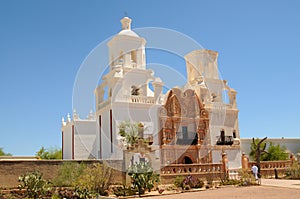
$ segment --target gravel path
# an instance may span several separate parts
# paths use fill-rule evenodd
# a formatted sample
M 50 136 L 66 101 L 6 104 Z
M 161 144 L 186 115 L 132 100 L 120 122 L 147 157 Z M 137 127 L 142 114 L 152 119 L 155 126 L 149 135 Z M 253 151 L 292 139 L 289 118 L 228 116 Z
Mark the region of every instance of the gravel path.
M 198 198 L 215 199 L 239 198 L 246 199 L 272 199 L 276 198 L 281 199 L 300 199 L 300 189 L 285 188 L 281 187 L 259 186 L 250 186 L 248 187 L 224 187 L 219 189 L 209 190 L 194 192 L 190 192 L 178 194 L 166 195 L 155 196 L 147 197 L 143 197 L 144 199 L 148 198 L 157 199 L 194 199 Z

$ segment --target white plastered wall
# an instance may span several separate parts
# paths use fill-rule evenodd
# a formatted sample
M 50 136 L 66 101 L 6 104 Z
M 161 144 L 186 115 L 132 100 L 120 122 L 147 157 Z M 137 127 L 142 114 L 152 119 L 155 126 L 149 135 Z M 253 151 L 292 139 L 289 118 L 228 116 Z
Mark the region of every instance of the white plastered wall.
M 240 169 L 242 167 L 241 162 L 241 160 L 242 154 L 240 150 L 225 150 L 223 151 L 227 154 L 228 162 L 228 169 Z M 213 150 L 212 153 L 212 159 L 213 163 L 221 163 L 222 161 L 222 150 Z
M 63 134 L 63 159 L 72 159 L 72 123 L 68 123 L 67 125 L 62 128 Z
M 78 121 L 74 121 L 74 130 L 75 128 L 74 137 L 74 159 L 79 159 L 77 160 L 86 159 L 93 159 L 97 157 L 96 147 L 96 132 L 97 134 L 96 126 L 96 122 L 95 120 L 89 121 L 91 120 L 80 120 Z

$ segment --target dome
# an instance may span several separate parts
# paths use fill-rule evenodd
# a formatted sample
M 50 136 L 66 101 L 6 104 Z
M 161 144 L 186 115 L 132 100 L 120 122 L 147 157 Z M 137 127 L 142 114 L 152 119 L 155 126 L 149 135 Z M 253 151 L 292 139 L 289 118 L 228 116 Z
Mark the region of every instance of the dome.
M 131 30 L 131 21 L 133 20 L 129 19 L 131 18 L 125 17 L 121 19 L 122 29 L 118 34 L 118 35 L 122 35 L 134 37 L 139 37 L 136 33 Z
M 125 30 L 121 30 L 118 34 L 119 35 L 123 35 L 135 37 L 139 37 L 135 32 L 129 29 L 123 29 Z

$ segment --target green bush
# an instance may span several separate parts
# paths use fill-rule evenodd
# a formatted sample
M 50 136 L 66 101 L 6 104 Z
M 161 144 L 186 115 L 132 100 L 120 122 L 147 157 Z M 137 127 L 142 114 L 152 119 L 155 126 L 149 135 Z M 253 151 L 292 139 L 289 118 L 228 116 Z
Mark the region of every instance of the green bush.
M 138 190 L 136 190 L 138 189 L 130 186 L 128 186 L 128 187 L 124 185 L 120 186 L 118 186 L 114 188 L 113 187 L 113 192 L 117 197 L 122 196 L 131 196 L 136 194 Z
M 54 186 L 63 187 L 74 187 L 78 179 L 82 174 L 86 168 L 86 165 L 82 163 L 72 162 L 64 162 L 62 166 L 59 167 L 58 175 L 54 178 L 53 182 Z
M 20 189 L 26 189 L 26 196 L 29 198 L 33 198 L 35 199 L 40 197 L 38 196 L 43 196 L 47 194 L 48 191 L 50 191 L 49 182 L 45 180 L 42 179 L 43 174 L 37 171 L 31 173 L 27 173 L 19 177 L 19 182 L 21 182 L 21 184 L 17 187 Z
M 287 178 L 294 179 L 300 179 L 300 165 L 296 162 L 295 161 L 291 167 L 287 169 L 286 174 Z
M 226 180 L 221 182 L 220 185 L 241 185 L 241 183 L 242 185 L 241 180 L 232 179 L 228 179 Z
M 193 188 L 202 188 L 204 185 L 204 183 L 202 179 L 198 178 L 198 181 L 195 187 Z
M 174 183 L 174 184 L 176 187 L 180 187 L 185 190 L 188 190 L 192 188 L 202 188 L 204 186 L 204 182 L 200 179 L 198 179 L 194 177 L 189 175 L 190 176 L 183 177 L 185 176 L 176 176 Z
M 105 163 L 102 164 L 98 163 L 97 164 L 93 164 L 93 165 L 86 168 L 81 175 L 80 175 L 75 183 L 75 185 L 79 192 L 82 188 L 82 192 L 88 192 L 91 196 L 92 194 L 97 195 L 108 195 L 107 191 L 112 182 L 112 169 Z
M 279 144 L 275 145 L 271 142 L 270 143 L 270 144 L 266 154 L 263 155 L 262 160 L 263 161 L 270 161 L 283 160 L 287 160 L 289 159 L 289 155 L 286 151 L 286 147 L 284 146 L 280 146 Z
M 129 121 L 124 121 L 120 123 L 118 127 L 119 129 L 119 134 L 123 139 L 126 142 L 123 144 L 128 145 L 132 145 L 136 143 L 137 143 L 139 136 L 138 138 L 139 124 L 141 123 L 132 123 Z
M 149 192 L 153 188 L 155 183 L 159 181 L 159 174 L 155 174 L 153 171 L 152 167 L 151 167 L 149 162 L 145 162 L 141 161 L 142 162 L 136 163 L 128 168 L 128 175 L 131 177 L 133 186 L 138 189 L 139 195 L 143 194 L 147 188 Z
M 251 173 L 246 170 L 241 170 L 240 169 L 239 174 L 241 177 L 240 181 L 240 185 L 243 186 L 256 185 L 256 181 L 255 178 L 252 173 Z
M 179 188 L 179 187 L 183 188 L 183 180 L 185 179 L 184 176 L 176 176 L 174 183 L 175 186 Z
M 75 193 L 73 194 L 81 199 L 94 198 L 97 194 L 94 192 L 93 192 L 85 187 L 76 187 L 74 192 Z
M 99 195 L 108 195 L 108 191 L 107 191 L 109 187 L 112 182 L 112 170 L 106 163 L 100 164 L 102 163 L 98 163 L 88 166 L 84 163 L 70 162 L 65 162 L 59 169 L 58 174 L 54 180 L 53 179 L 53 184 L 58 187 L 72 187 L 74 190 L 74 195 L 81 198 L 88 198 L 93 197 Z M 66 194 L 70 194 L 69 190 Z

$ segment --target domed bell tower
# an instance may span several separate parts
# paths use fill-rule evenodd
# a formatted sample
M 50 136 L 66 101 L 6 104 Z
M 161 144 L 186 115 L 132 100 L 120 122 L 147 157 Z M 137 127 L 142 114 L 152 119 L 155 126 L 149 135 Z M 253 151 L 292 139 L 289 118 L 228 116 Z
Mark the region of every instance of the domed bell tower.
M 121 18 L 122 30 L 108 42 L 110 61 L 110 68 L 111 70 L 115 68 L 121 68 L 126 70 L 126 68 L 131 68 L 146 69 L 146 65 L 145 48 L 146 40 L 131 30 L 131 22 L 132 20 L 128 17 Z

